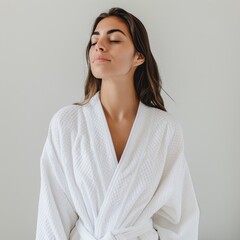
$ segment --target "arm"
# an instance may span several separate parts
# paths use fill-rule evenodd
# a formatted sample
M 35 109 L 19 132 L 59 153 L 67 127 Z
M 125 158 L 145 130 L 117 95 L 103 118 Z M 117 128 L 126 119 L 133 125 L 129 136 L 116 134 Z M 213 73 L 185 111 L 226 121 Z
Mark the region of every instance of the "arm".
M 163 177 L 164 178 L 163 182 L 167 185 L 169 189 L 164 206 L 163 206 L 154 214 L 153 219 L 154 226 L 158 233 L 161 240 L 198 240 L 199 209 L 198 204 L 196 199 L 188 166 L 185 158 L 183 134 L 181 125 L 177 123 L 173 137 L 169 146 Z
M 69 239 L 70 231 L 74 227 L 78 217 L 75 211 L 68 192 L 67 184 L 63 168 L 61 164 L 61 143 L 60 134 L 58 120 L 56 114 L 52 119 L 49 126 L 48 131 L 47 137 L 40 160 L 41 178 L 41 183 L 39 200 L 38 211 L 37 225 L 36 234 L 36 240 L 50 240 L 52 239 L 65 240 Z

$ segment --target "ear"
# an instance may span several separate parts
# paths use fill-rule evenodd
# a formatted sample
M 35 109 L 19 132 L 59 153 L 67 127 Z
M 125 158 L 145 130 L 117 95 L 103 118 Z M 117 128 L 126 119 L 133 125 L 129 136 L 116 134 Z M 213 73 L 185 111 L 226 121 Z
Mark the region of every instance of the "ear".
M 136 67 L 144 63 L 145 62 L 145 58 L 143 54 L 139 52 L 136 52 L 135 57 L 134 63 L 133 66 L 137 66 Z

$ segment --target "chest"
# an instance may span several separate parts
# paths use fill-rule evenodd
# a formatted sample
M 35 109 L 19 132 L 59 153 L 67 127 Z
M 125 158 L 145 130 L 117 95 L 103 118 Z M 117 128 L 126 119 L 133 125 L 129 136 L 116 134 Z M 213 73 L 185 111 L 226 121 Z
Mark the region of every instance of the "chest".
M 119 123 L 114 122 L 110 120 L 107 120 L 108 125 L 110 134 L 111 136 L 115 151 L 116 156 L 118 161 L 120 161 L 120 159 L 123 153 L 124 149 L 126 145 L 132 128 L 133 122 L 135 120 L 129 120 L 123 121 Z

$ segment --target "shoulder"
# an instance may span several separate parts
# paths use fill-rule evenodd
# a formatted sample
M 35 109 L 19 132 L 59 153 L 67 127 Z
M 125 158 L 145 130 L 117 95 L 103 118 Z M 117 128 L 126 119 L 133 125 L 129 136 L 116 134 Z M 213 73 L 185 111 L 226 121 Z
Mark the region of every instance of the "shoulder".
M 157 127 L 168 129 L 169 131 L 173 133 L 177 130 L 180 131 L 182 130 L 182 126 L 180 120 L 171 113 L 157 108 L 149 107 L 147 105 L 147 109 L 149 112 L 149 114 L 153 116 L 154 121 L 153 121 Z
M 184 142 L 184 136 L 182 122 L 181 124 L 180 120 L 171 113 L 160 110 L 161 111 L 157 111 L 159 115 L 164 115 L 164 117 L 166 124 L 169 135 L 169 139 L 170 139 L 172 143 L 176 143 L 176 145 L 182 145 L 180 144 Z
M 155 108 L 155 114 L 154 112 L 155 118 L 155 131 L 157 135 L 160 132 L 164 134 L 164 135 L 168 141 L 169 146 L 171 146 L 171 149 L 176 149 L 173 151 L 177 151 L 177 149 L 184 149 L 184 133 L 182 124 L 178 118 L 176 117 L 171 113 Z
M 149 107 L 147 106 L 146 110 L 147 110 L 145 113 L 148 117 L 151 116 L 151 124 L 152 138 L 156 137 L 156 139 L 159 139 L 159 136 L 164 136 L 167 142 L 170 144 L 171 142 L 180 143 L 184 142 L 184 136 L 182 124 L 178 118 L 171 113 L 162 110 L 157 108 Z
M 57 127 L 59 131 L 61 129 L 72 128 L 75 122 L 77 122 L 77 120 L 81 114 L 82 108 L 82 106 L 78 105 L 68 104 L 70 105 L 66 105 L 60 108 L 56 111 L 53 114 L 50 120 L 50 127 Z

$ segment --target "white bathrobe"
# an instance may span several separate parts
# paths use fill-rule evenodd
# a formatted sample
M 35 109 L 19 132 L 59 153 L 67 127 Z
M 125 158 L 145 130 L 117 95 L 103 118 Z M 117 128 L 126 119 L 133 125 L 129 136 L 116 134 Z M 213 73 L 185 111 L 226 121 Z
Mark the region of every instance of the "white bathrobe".
M 171 114 L 156 108 L 149 107 L 140 102 L 133 125 L 120 161 L 118 163 L 111 136 L 101 103 L 98 91 L 85 106 L 73 105 L 67 105 L 58 110 L 51 119 L 46 140 L 40 160 L 41 174 L 41 186 L 39 200 L 36 237 L 37 240 L 156 240 L 194 240 L 198 239 L 199 210 L 184 152 L 184 142 L 181 124 Z

